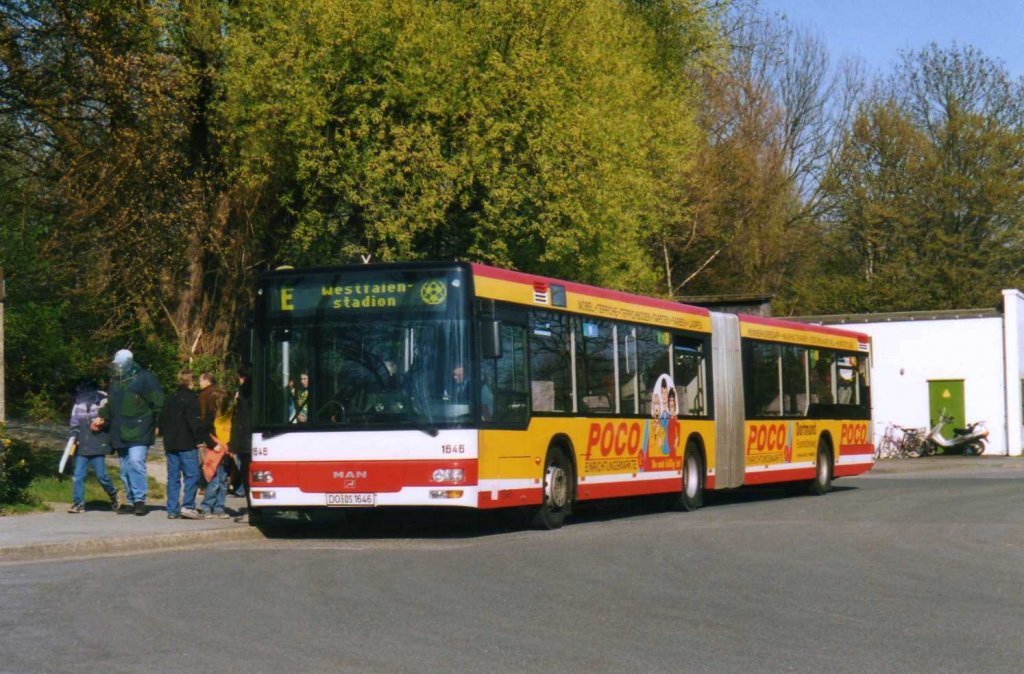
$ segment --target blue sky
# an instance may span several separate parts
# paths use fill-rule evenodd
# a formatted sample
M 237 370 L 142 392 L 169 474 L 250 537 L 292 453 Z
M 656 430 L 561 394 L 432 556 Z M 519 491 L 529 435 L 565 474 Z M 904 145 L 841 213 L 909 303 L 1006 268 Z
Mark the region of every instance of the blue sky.
M 1024 77 L 1024 0 L 760 0 L 760 6 L 767 11 L 785 14 L 794 25 L 810 29 L 822 37 L 836 60 L 845 55 L 860 57 L 870 70 L 884 74 L 890 73 L 900 50 L 917 50 L 934 41 L 944 48 L 954 44 L 975 46 L 987 57 L 1000 60 L 1014 79 Z

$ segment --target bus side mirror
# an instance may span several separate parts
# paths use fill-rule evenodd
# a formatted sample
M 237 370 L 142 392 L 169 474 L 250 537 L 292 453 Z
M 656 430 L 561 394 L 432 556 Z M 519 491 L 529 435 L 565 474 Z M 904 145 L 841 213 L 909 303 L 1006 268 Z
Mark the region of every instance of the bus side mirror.
M 481 330 L 482 354 L 484 358 L 495 359 L 502 357 L 501 326 L 501 321 L 484 321 L 480 323 Z

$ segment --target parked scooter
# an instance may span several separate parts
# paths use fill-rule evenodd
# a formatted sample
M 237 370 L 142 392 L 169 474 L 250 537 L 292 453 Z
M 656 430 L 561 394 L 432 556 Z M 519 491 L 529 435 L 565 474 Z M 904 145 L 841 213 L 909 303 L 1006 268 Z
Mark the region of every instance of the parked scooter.
M 932 455 L 936 454 L 940 448 L 945 452 L 952 450 L 961 450 L 964 455 L 978 455 L 983 454 L 989 433 L 984 421 L 971 423 L 965 428 L 954 428 L 954 437 L 949 439 L 942 436 L 941 432 L 942 428 L 954 419 L 943 414 L 939 414 L 939 422 L 931 429 L 925 438 L 922 447 L 922 454 Z

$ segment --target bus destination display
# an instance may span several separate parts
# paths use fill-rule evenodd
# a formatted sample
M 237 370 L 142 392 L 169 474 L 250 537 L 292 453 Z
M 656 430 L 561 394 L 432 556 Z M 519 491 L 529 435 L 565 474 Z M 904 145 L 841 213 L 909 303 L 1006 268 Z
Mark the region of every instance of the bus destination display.
M 392 311 L 447 311 L 449 303 L 462 284 L 459 278 L 448 278 L 435 274 L 417 277 L 406 274 L 385 276 L 377 274 L 355 276 L 326 275 L 271 279 L 263 289 L 265 306 L 268 316 L 305 316 L 317 314 L 362 314 Z

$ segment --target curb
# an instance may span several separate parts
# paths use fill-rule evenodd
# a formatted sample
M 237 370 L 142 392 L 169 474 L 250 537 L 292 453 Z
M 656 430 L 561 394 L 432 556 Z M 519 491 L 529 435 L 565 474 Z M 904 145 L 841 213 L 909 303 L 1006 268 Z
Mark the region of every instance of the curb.
M 1024 468 L 1024 458 L 1018 457 L 997 456 L 989 457 L 965 457 L 953 456 L 951 457 L 927 457 L 900 459 L 886 459 L 876 460 L 873 468 L 863 476 L 880 475 L 889 475 L 919 472 L 961 471 L 988 470 L 1004 470 L 1008 473 L 1014 473 Z
M 201 531 L 143 536 L 104 538 L 94 540 L 5 547 L 0 549 L 0 563 L 44 560 L 74 559 L 90 556 L 98 556 L 155 551 L 193 546 L 204 543 L 257 539 L 263 536 L 257 527 L 240 527 L 212 529 Z

